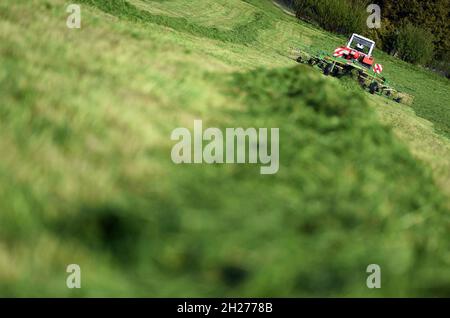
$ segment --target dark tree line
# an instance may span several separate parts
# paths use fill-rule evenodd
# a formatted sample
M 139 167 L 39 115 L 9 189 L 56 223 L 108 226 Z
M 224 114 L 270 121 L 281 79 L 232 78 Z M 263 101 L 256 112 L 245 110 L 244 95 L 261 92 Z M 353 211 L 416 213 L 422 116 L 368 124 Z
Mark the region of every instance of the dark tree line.
M 439 59 L 448 58 L 448 53 L 450 49 L 450 0 L 376 0 L 373 2 L 379 4 L 382 10 L 382 17 L 386 22 L 399 29 L 406 24 L 411 24 L 416 27 L 420 28 L 427 32 L 432 36 L 435 49 L 435 59 Z

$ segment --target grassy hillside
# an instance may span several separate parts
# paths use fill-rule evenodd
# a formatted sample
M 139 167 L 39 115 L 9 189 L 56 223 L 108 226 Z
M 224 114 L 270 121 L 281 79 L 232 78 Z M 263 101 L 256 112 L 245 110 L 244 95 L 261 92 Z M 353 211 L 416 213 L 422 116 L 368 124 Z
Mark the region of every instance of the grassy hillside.
M 364 93 L 351 83 L 325 77 L 309 67 L 297 65 L 288 57 L 292 46 L 312 50 L 332 50 L 344 40 L 288 16 L 269 1 L 211 0 L 194 1 L 118 0 L 82 0 L 82 29 L 72 31 L 65 26 L 67 15 L 64 0 L 32 0 L 25 2 L 5 0 L 0 3 L 0 97 L 0 146 L 3 150 L 0 159 L 0 296 L 433 296 L 450 295 L 450 142 L 450 98 L 448 81 L 376 51 L 394 85 L 417 96 L 412 109 Z M 174 165 L 170 159 L 170 132 L 177 127 L 192 128 L 194 119 L 202 119 L 205 127 L 280 127 L 280 172 L 273 176 L 261 176 L 255 165 Z M 382 266 L 383 288 L 376 290 L 366 289 L 366 267 L 373 262 Z M 65 285 L 67 264 L 78 263 L 82 269 L 82 289 L 69 291 Z

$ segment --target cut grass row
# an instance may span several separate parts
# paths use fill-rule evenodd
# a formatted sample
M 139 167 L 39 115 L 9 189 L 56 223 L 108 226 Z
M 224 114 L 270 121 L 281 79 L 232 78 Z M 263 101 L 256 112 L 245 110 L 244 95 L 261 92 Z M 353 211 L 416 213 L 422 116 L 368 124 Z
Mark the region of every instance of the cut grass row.
M 230 30 L 235 26 L 241 24 L 245 24 L 252 20 L 254 15 L 257 10 L 252 6 L 244 2 L 234 0 L 233 5 L 229 5 L 229 1 L 225 0 L 218 0 L 213 2 L 198 0 L 194 0 L 186 1 L 182 0 L 162 1 L 136 0 L 131 0 L 130 3 L 140 9 L 148 11 L 154 14 L 161 14 L 174 17 L 185 17 L 187 12 L 198 11 L 198 8 L 203 8 L 194 16 L 190 16 L 189 19 L 192 23 L 224 30 Z
M 95 0 L 81 0 L 80 3 L 91 5 L 96 7 L 104 12 L 129 21 L 150 24 L 156 24 L 172 28 L 179 31 L 189 33 L 194 35 L 218 40 L 228 42 L 243 44 L 250 44 L 254 41 L 259 30 L 271 27 L 271 22 L 263 13 L 259 12 L 255 13 L 250 21 L 235 26 L 230 30 L 222 30 L 218 28 L 205 26 L 200 24 L 194 23 L 184 17 L 173 17 L 165 15 L 152 14 L 151 12 L 144 10 L 138 8 L 126 0 L 113 0 L 109 1 Z

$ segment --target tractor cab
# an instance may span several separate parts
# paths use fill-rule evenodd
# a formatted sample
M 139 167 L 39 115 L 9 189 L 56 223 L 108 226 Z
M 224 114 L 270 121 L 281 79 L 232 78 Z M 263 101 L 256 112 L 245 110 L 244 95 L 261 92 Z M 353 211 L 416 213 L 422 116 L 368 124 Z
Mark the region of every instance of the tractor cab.
M 357 34 L 353 34 L 350 38 L 348 43 L 345 47 L 349 50 L 345 57 L 348 59 L 358 60 L 363 66 L 370 67 L 374 64 L 374 60 L 372 56 L 372 53 L 375 47 L 375 42 L 369 39 Z
M 375 47 L 375 42 L 371 40 L 357 34 L 353 34 L 349 40 L 347 47 L 353 50 L 356 50 L 361 53 L 367 56 L 367 57 L 371 57 L 372 55 L 373 50 Z

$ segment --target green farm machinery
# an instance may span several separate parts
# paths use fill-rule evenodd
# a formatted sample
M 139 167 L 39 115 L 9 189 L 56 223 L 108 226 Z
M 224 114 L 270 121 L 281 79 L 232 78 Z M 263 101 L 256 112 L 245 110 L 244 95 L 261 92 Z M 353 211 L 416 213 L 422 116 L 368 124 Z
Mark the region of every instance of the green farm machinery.
M 374 59 L 372 53 L 375 47 L 375 42 L 357 34 L 353 34 L 346 45 L 336 49 L 332 55 L 322 52 L 312 55 L 302 50 L 296 50 L 296 55 L 295 59 L 300 63 L 304 63 L 321 69 L 324 75 L 337 77 L 348 76 L 352 76 L 358 81 L 362 88 L 373 94 L 381 95 L 400 103 L 411 105 L 414 98 L 410 95 L 399 91 L 392 87 L 386 78 L 380 75 L 383 69 L 381 64 L 374 63 Z

